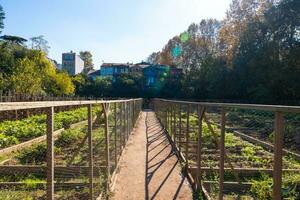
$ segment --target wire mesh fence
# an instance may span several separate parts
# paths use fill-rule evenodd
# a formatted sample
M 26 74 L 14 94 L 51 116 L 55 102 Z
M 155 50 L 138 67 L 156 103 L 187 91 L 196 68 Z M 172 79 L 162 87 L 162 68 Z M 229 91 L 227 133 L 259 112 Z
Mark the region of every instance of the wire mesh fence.
M 190 174 L 194 189 L 214 199 L 280 199 L 284 198 L 291 199 L 299 199 L 300 187 L 299 130 L 299 107 L 254 105 L 207 103 L 175 101 L 159 99 L 154 99 L 155 111 L 165 129 L 172 139 L 174 146 L 177 150 L 188 173 Z
M 131 100 L 99 101 L 92 101 L 78 102 L 76 109 L 57 113 L 55 108 L 68 105 L 68 103 L 62 103 L 58 102 L 52 103 L 35 104 L 31 103 L 18 104 L 17 109 L 25 109 L 29 106 L 33 109 L 43 109 L 42 114 L 15 121 L 5 121 L 0 123 L 0 185 L 1 189 L 0 194 L 0 199 L 18 199 L 21 197 L 25 199 L 95 199 L 100 196 L 107 197 L 110 195 L 110 187 L 114 180 L 114 174 L 116 171 L 119 158 L 141 110 L 142 103 L 142 99 L 133 99 Z M 16 109 L 12 103 L 0 105 L 0 111 L 6 111 L 12 108 Z M 77 102 L 72 102 L 73 107 Z M 7 144 L 8 140 L 14 141 Z

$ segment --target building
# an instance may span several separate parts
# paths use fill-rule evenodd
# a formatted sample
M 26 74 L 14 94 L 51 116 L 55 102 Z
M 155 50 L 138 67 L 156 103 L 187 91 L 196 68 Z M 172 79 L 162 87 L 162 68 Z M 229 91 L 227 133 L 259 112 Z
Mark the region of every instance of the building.
M 140 63 L 135 64 L 131 66 L 130 65 L 129 72 L 132 74 L 137 74 L 135 73 L 140 74 L 144 73 L 143 72 L 143 69 L 151 65 L 149 64 L 151 63 L 142 62 Z
M 143 70 L 144 82 L 145 87 L 150 87 L 157 88 L 161 86 L 168 80 L 168 81 L 173 80 L 178 80 L 182 74 L 182 69 L 177 68 L 172 66 L 157 64 L 153 64 L 155 65 L 149 65 L 149 66 L 144 68 Z
M 154 87 L 158 86 L 160 82 L 164 82 L 164 81 L 169 75 L 169 71 L 170 67 L 166 65 L 154 64 L 156 65 L 151 65 L 143 69 L 143 74 L 145 82 L 145 86 L 148 87 Z
M 64 70 L 70 75 L 74 75 L 78 74 L 82 72 L 84 68 L 84 61 L 79 57 L 80 56 L 75 54 L 77 53 L 70 51 L 72 52 L 67 53 L 63 53 L 62 56 L 62 70 Z
M 111 77 L 114 82 L 115 78 L 121 74 L 125 74 L 129 73 L 130 64 L 116 63 L 103 63 L 101 66 L 101 76 L 106 77 Z
M 89 72 L 88 72 L 87 76 L 89 76 L 87 77 L 93 80 L 96 80 L 96 78 L 101 76 L 101 70 L 94 70 Z

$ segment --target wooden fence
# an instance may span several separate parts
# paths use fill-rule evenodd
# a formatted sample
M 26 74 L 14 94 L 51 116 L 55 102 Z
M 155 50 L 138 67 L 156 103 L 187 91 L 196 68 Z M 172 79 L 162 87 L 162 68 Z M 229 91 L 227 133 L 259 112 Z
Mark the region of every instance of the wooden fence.
M 46 172 L 46 183 L 36 183 L 42 185 L 46 184 L 46 192 L 45 197 L 50 200 L 55 198 L 55 188 L 65 184 L 55 181 L 57 174 L 54 177 L 54 173 L 65 172 L 74 176 L 81 173 L 84 176 L 88 176 L 88 183 L 79 183 L 67 182 L 66 185 L 77 187 L 86 186 L 89 188 L 88 199 L 95 199 L 99 197 L 100 193 L 95 191 L 95 176 L 101 175 L 104 179 L 106 183 L 104 195 L 109 195 L 109 191 L 114 180 L 117 167 L 120 156 L 130 134 L 133 130 L 142 108 L 142 99 L 129 99 L 127 100 L 118 100 L 100 101 L 96 100 L 74 101 L 48 101 L 0 103 L 0 112 L 5 111 L 29 109 L 41 109 L 46 113 L 47 133 L 46 137 L 47 149 L 46 166 L 41 165 L 27 166 L 29 165 L 0 166 L 1 175 L 7 173 L 8 176 L 11 172 L 17 174 L 41 173 Z M 54 163 L 55 159 L 54 138 L 54 108 L 66 106 L 86 106 L 88 111 L 87 120 L 87 133 L 83 140 L 78 147 L 80 151 L 80 146 L 87 142 L 88 146 L 87 151 L 87 166 L 73 166 L 69 164 L 66 166 L 58 166 Z M 104 131 L 104 137 L 103 141 L 99 141 L 96 146 L 92 146 L 95 144 L 93 132 L 93 109 L 100 107 L 98 115 L 97 122 L 103 124 L 99 127 Z M 96 154 L 99 150 L 100 146 L 103 146 L 104 151 L 99 153 L 105 155 L 105 159 L 104 166 L 96 163 L 95 160 Z M 24 183 L 18 182 L 2 182 L 0 186 L 7 189 L 14 188 Z M 73 159 L 78 152 L 71 152 L 75 155 L 67 155 Z
M 223 199 L 225 190 L 231 189 L 232 193 L 239 186 L 243 186 L 241 181 L 225 183 L 224 178 L 225 171 L 230 171 L 235 173 L 235 177 L 239 179 L 240 174 L 249 175 L 256 173 L 264 172 L 268 174 L 273 174 L 273 199 L 278 200 L 282 199 L 282 178 L 283 172 L 291 170 L 298 174 L 300 169 L 283 169 L 283 145 L 285 116 L 289 114 L 295 114 L 300 113 L 300 107 L 292 106 L 280 106 L 266 105 L 244 104 L 216 103 L 177 101 L 162 99 L 153 99 L 154 109 L 161 123 L 169 135 L 173 144 L 179 155 L 185 163 L 185 167 L 193 184 L 194 189 L 202 193 L 208 198 L 210 198 L 206 188 L 210 184 L 217 184 L 219 189 L 218 194 L 218 199 Z M 235 123 L 227 119 L 231 111 L 238 111 L 243 114 L 248 113 L 252 114 L 255 110 L 263 116 L 268 116 L 267 120 L 273 124 L 273 129 L 269 131 L 274 132 L 274 149 L 272 149 L 273 163 L 273 168 L 269 169 L 255 168 L 246 169 L 233 166 L 228 156 L 225 146 L 225 137 L 230 126 Z M 214 136 L 216 145 L 216 149 L 212 150 L 206 149 L 204 150 L 203 145 L 204 142 L 203 137 L 203 123 L 205 123 L 207 128 Z M 217 167 L 203 167 L 204 151 L 214 151 L 218 161 Z M 212 181 L 206 181 L 202 180 L 203 174 L 210 172 L 218 172 L 218 182 Z M 196 119 L 196 127 L 191 128 L 191 122 Z M 195 134 L 196 141 L 191 141 L 191 133 Z M 245 189 L 249 191 L 249 183 L 244 183 Z M 229 168 L 224 166 L 226 158 L 227 159 Z M 267 122 L 260 121 L 262 127 Z M 254 140 L 248 142 L 258 145 Z M 247 123 L 252 125 L 248 119 Z M 217 125 L 215 129 L 213 124 Z M 238 127 L 241 129 L 246 127 Z M 271 154 L 266 151 L 266 154 Z M 212 159 L 208 157 L 207 160 Z

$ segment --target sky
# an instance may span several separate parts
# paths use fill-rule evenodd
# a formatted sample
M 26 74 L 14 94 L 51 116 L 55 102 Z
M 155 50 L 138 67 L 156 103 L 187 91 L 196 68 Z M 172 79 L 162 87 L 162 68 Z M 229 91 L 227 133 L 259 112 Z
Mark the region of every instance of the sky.
M 61 63 L 61 54 L 72 50 L 78 53 L 84 49 L 92 52 L 95 68 L 99 68 L 102 62 L 131 62 L 136 63 L 146 59 L 152 52 L 156 52 L 161 50 L 168 40 L 186 30 L 191 23 L 199 23 L 202 19 L 211 18 L 222 19 L 225 15 L 226 11 L 229 7 L 231 0 L 0 0 L 0 4 L 3 8 L 6 14 L 5 27 L 2 34 L 22 36 L 27 39 L 34 36 L 43 35 L 49 43 L 50 48 L 49 57 L 54 59 Z

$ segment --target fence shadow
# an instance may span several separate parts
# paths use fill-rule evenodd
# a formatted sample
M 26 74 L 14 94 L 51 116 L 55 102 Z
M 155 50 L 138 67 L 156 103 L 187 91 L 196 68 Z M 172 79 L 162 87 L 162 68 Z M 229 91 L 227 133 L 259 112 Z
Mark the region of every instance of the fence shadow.
M 163 187 L 169 187 L 167 182 L 169 181 L 171 176 L 174 172 L 174 170 L 179 161 L 172 146 L 169 142 L 168 138 L 165 132 L 160 123 L 156 117 L 149 117 L 152 113 L 146 112 L 146 121 L 145 119 L 147 141 L 146 148 L 146 160 L 145 191 L 145 200 L 154 200 Z M 179 183 L 176 183 L 176 187 L 172 189 L 175 191 L 172 199 L 177 199 L 186 177 L 182 175 Z M 173 183 L 171 187 L 174 187 Z M 162 176 L 162 171 L 164 172 Z M 172 159 L 172 161 L 169 160 Z

